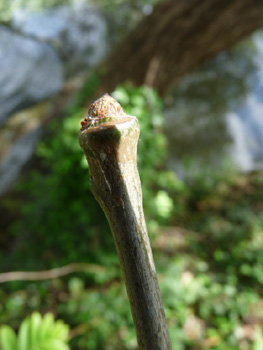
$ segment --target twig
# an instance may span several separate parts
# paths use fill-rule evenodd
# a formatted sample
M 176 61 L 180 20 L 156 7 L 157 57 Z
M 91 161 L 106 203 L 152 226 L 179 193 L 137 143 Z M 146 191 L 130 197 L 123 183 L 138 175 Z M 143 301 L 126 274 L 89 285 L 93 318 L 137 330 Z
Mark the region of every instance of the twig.
M 137 335 L 138 344 L 141 350 L 169 350 L 171 347 L 164 310 L 145 222 L 142 206 L 142 199 L 141 186 L 137 166 L 137 146 L 139 134 L 139 125 L 136 117 L 126 115 L 118 102 L 106 94 L 90 106 L 88 115 L 84 120 L 79 135 L 79 141 L 89 163 L 90 179 L 90 185 L 93 193 L 103 209 L 109 222 L 114 238 L 125 281 Z
M 48 270 L 40 271 L 15 271 L 3 273 L 0 274 L 0 283 L 8 282 L 13 281 L 31 281 L 44 280 L 53 279 L 67 275 L 74 272 L 85 272 L 94 273 L 105 272 L 106 268 L 102 266 L 93 264 L 81 263 L 72 263 L 61 267 Z

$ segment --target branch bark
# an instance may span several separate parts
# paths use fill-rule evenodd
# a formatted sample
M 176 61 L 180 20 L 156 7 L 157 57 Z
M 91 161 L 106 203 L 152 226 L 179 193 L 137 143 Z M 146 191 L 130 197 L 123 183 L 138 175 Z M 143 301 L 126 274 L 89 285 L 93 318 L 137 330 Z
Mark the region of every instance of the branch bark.
M 257 0 L 188 0 L 165 0 L 156 5 L 151 15 L 145 17 L 141 22 L 114 50 L 101 67 L 102 78 L 101 91 L 112 91 L 119 84 L 125 81 L 129 81 L 136 85 L 146 84 L 156 89 L 162 95 L 177 81 L 193 69 L 222 51 L 227 49 L 237 42 L 263 26 L 263 0 Z
M 72 263 L 61 267 L 48 270 L 38 271 L 13 271 L 0 274 L 0 283 L 15 281 L 33 281 L 42 280 L 53 279 L 64 276 L 70 274 L 74 272 L 83 272 L 96 273 L 105 272 L 105 267 L 99 265 L 83 263 Z
M 125 281 L 136 331 L 138 343 L 141 350 L 167 350 L 171 349 L 167 325 L 151 249 L 146 227 L 142 205 L 141 185 L 137 168 L 137 145 L 139 134 L 139 125 L 136 117 L 127 116 L 117 102 L 108 95 L 105 95 L 90 106 L 88 117 L 82 123 L 82 128 L 79 135 L 79 141 L 89 163 L 90 177 L 90 185 L 93 193 L 103 209 L 111 227 Z

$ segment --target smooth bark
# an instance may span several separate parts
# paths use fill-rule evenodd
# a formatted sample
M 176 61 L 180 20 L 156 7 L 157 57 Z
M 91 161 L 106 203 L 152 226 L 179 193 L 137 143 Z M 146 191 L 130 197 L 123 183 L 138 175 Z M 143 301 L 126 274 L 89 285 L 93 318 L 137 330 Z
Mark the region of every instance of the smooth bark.
M 170 350 L 171 347 L 164 310 L 151 249 L 145 222 L 142 204 L 142 196 L 140 180 L 137 168 L 137 145 L 139 134 L 139 125 L 136 117 L 127 116 L 118 106 L 117 102 L 107 96 L 106 101 L 110 106 L 108 110 L 102 102 L 98 110 L 94 105 L 90 108 L 91 114 L 82 123 L 83 127 L 79 135 L 80 144 L 88 160 L 90 175 L 90 185 L 93 193 L 103 209 L 111 227 L 124 277 L 132 313 L 137 335 L 138 344 L 141 350 Z

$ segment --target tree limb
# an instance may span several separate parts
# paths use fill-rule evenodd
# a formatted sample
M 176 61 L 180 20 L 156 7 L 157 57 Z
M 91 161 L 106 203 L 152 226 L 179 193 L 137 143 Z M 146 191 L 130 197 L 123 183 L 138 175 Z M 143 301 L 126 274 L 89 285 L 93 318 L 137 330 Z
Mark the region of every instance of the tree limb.
M 0 273 L 0 283 L 15 281 L 31 281 L 44 280 L 53 279 L 67 275 L 76 272 L 100 273 L 106 271 L 106 268 L 102 266 L 94 264 L 80 263 L 72 263 L 61 267 L 48 270 L 38 271 L 15 271 L 3 273 Z
M 102 81 L 101 88 L 98 92 L 105 91 L 113 91 L 118 84 L 129 81 L 138 86 L 145 84 L 155 88 L 162 95 L 176 82 L 190 71 L 209 59 L 214 57 L 219 53 L 227 49 L 256 30 L 263 27 L 263 0 L 257 0 L 179 0 L 167 0 L 158 2 L 150 16 L 145 16 L 139 24 L 113 51 L 101 66 Z

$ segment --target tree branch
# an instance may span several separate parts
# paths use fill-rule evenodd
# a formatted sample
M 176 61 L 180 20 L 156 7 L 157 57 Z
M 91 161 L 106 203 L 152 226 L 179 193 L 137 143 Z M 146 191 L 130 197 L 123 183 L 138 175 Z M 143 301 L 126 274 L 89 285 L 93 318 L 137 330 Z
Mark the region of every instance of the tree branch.
M 94 264 L 80 263 L 72 263 L 61 267 L 48 270 L 38 271 L 15 271 L 3 273 L 0 273 L 0 283 L 15 281 L 31 281 L 44 280 L 53 279 L 67 275 L 76 272 L 100 273 L 106 271 L 106 268 L 102 266 Z
M 256 30 L 263 27 L 263 0 L 257 0 L 179 0 L 166 0 L 158 2 L 149 16 L 145 16 L 139 24 L 112 52 L 101 66 L 102 79 L 101 88 L 98 92 L 105 91 L 113 91 L 118 84 L 129 81 L 138 86 L 145 84 L 155 88 L 162 95 L 177 81 L 192 70 L 219 53 L 227 49 Z
M 137 168 L 137 145 L 139 134 L 139 125 L 136 117 L 126 115 L 119 104 L 108 95 L 104 96 L 91 105 L 88 116 L 84 119 L 79 136 L 80 144 L 87 158 L 89 165 L 91 190 L 103 209 L 111 227 L 124 277 L 136 331 L 138 343 L 141 350 L 170 350 L 171 347 L 166 320 L 151 249 L 146 227 L 142 205 L 141 185 Z

